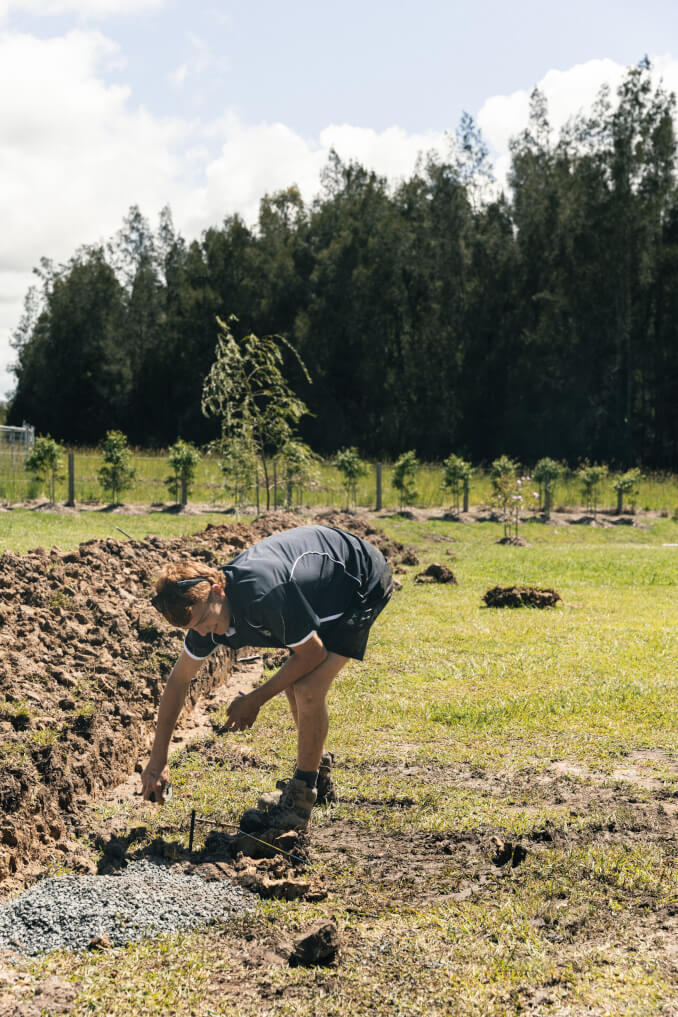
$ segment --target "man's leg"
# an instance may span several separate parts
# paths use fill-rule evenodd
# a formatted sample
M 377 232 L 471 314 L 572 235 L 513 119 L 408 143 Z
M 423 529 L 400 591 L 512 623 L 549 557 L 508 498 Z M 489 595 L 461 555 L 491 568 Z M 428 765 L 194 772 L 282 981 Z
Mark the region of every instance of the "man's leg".
M 295 717 L 298 732 L 297 751 L 297 767 L 294 777 L 285 783 L 284 790 L 263 795 L 259 798 L 259 809 L 246 812 L 241 819 L 241 827 L 244 831 L 255 832 L 270 826 L 284 828 L 305 828 L 318 795 L 314 785 L 319 770 L 329 723 L 326 702 L 327 693 L 333 681 L 349 658 L 330 652 L 324 662 L 293 686 L 296 710 Z M 332 787 L 332 796 L 325 800 L 336 801 Z M 327 781 L 331 789 L 328 771 Z
M 329 725 L 326 697 L 332 683 L 349 658 L 330 652 L 323 663 L 293 685 L 296 707 L 296 717 L 298 733 L 297 752 L 297 769 L 306 772 L 315 771 L 319 769 Z
M 294 690 L 294 686 L 286 689 L 285 692 L 295 725 L 298 729 L 298 721 L 296 701 Z

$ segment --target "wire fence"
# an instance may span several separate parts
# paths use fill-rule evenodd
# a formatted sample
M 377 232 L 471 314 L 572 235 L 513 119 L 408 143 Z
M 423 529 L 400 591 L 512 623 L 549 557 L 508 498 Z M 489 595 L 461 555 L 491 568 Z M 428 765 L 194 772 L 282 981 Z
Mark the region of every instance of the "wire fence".
M 145 450 L 136 450 L 131 458 L 137 474 L 133 486 L 124 492 L 122 500 L 129 504 L 139 504 L 151 509 L 164 507 L 177 501 L 166 453 L 151 454 Z M 269 492 L 270 507 L 327 506 L 340 508 L 352 506 L 340 473 L 330 460 L 320 462 L 317 479 L 299 492 L 295 490 L 292 505 L 289 505 L 287 488 L 279 473 L 275 487 L 271 481 Z M 0 430 L 0 500 L 6 503 L 19 503 L 47 497 L 47 485 L 29 474 L 24 467 L 28 448 L 26 442 L 4 438 Z M 74 461 L 74 497 L 77 505 L 83 506 L 106 503 L 108 498 L 100 483 L 98 474 L 103 462 L 101 453 L 93 449 L 72 449 Z M 215 509 L 232 507 L 232 499 L 225 486 L 217 458 L 205 456 L 199 462 L 194 483 L 189 494 L 189 503 Z M 678 477 L 668 473 L 651 473 L 642 478 L 637 496 L 633 500 L 636 508 L 678 515 Z M 442 488 L 443 465 L 425 462 L 418 467 L 416 479 L 417 495 L 408 507 L 431 508 L 451 506 L 451 496 Z M 552 504 L 554 509 L 576 509 L 583 505 L 580 482 L 573 471 L 558 482 Z M 367 473 L 357 483 L 355 505 L 373 509 L 377 503 L 376 463 L 367 463 Z M 491 505 L 492 491 L 488 470 L 475 468 L 470 479 L 470 506 Z M 400 496 L 392 483 L 392 464 L 384 463 L 382 469 L 382 508 L 395 510 L 401 509 Z M 602 485 L 598 504 L 602 510 L 612 510 L 616 504 L 616 495 L 611 485 L 614 478 L 611 474 Z M 56 502 L 66 502 L 68 498 L 68 480 L 64 456 L 64 467 L 56 483 Z M 259 506 L 266 508 L 266 492 L 263 474 L 259 473 Z M 251 490 L 248 499 L 250 506 L 256 510 L 256 492 Z

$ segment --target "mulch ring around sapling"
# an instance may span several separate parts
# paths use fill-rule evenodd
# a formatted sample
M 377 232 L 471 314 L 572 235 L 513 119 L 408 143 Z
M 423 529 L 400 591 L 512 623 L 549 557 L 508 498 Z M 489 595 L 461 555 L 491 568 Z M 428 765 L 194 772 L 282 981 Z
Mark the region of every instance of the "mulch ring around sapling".
M 553 608 L 558 601 L 562 601 L 560 594 L 552 589 L 542 589 L 534 587 L 517 586 L 505 587 L 495 586 L 484 593 L 483 600 L 487 607 L 504 607 L 515 608 L 525 606 L 540 608 Z
M 415 577 L 415 582 L 420 583 L 448 583 L 457 584 L 457 580 L 451 570 L 445 566 L 437 563 L 432 563 L 422 572 Z

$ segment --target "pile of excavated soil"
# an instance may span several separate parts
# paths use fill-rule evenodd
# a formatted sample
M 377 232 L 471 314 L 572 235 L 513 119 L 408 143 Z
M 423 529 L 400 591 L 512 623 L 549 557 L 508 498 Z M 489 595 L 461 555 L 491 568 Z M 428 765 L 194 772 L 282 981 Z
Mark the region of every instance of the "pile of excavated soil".
M 72 551 L 36 549 L 24 555 L 4 553 L 0 559 L 0 889 L 39 872 L 44 861 L 62 859 L 86 872 L 92 865 L 88 854 L 75 838 L 86 831 L 82 814 L 89 799 L 124 780 L 149 748 L 162 688 L 181 648 L 184 632 L 169 625 L 149 604 L 153 575 L 166 561 L 184 556 L 221 564 L 266 535 L 308 522 L 295 514 L 278 512 L 260 517 L 250 525 L 238 523 L 210 527 L 191 538 L 87 541 Z M 226 681 L 232 670 L 233 654 L 224 648 L 213 654 L 192 684 L 186 706 L 190 711 L 200 696 Z M 373 541 L 394 564 L 405 551 L 402 545 L 388 540 L 359 516 L 327 513 L 317 522 L 341 526 Z
M 487 591 L 483 597 L 486 606 L 499 608 L 504 607 L 515 608 L 525 606 L 544 608 L 554 607 L 556 603 L 562 599 L 557 591 L 550 589 L 541 589 L 533 587 L 502 587 L 496 586 Z

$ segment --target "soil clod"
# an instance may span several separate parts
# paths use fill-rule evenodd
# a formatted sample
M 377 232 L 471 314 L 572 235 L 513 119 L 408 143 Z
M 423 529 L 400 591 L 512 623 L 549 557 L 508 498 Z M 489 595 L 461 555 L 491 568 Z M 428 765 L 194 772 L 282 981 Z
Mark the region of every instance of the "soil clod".
M 490 589 L 484 594 L 483 599 L 487 607 L 504 607 L 515 608 L 525 606 L 544 608 L 554 607 L 557 602 L 562 600 L 558 592 L 548 588 L 524 587 L 517 586 L 507 587 L 496 586 Z
M 432 563 L 422 572 L 415 577 L 415 582 L 420 583 L 448 583 L 457 584 L 457 580 L 451 570 L 445 566 L 438 563 Z
M 295 939 L 294 947 L 289 959 L 290 966 L 328 966 L 337 962 L 340 943 L 338 931 L 334 922 L 320 920 Z

